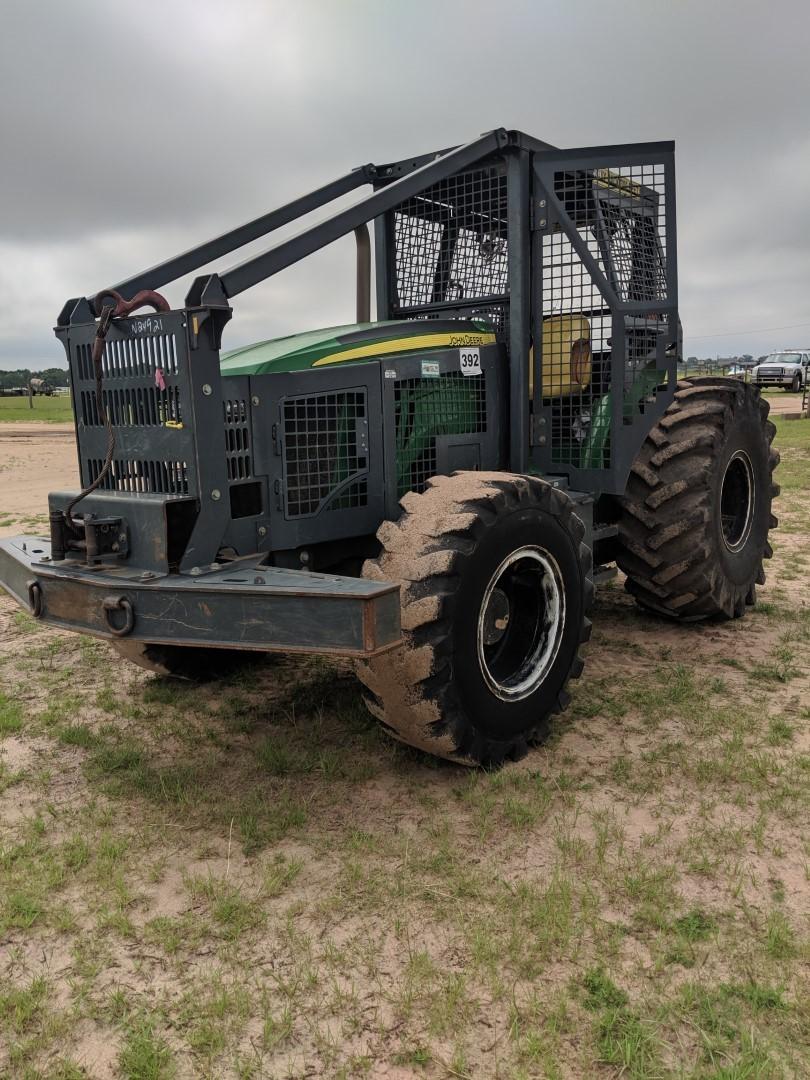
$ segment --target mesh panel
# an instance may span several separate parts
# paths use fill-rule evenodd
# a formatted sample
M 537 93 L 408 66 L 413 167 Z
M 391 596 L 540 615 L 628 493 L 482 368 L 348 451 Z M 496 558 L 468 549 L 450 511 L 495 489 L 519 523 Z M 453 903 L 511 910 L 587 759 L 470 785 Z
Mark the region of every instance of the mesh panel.
M 661 165 L 628 166 L 594 171 L 592 184 L 593 198 L 593 223 L 610 280 L 620 299 L 628 301 L 666 300 L 666 263 L 667 229 L 665 202 L 665 167 Z
M 436 436 L 486 432 L 486 396 L 485 375 L 466 377 L 457 371 L 445 373 L 438 378 L 413 378 L 396 381 L 394 390 L 397 476 L 398 497 L 409 491 L 421 492 L 425 488 L 427 480 L 437 472 Z
M 403 203 L 394 211 L 395 266 L 397 289 L 396 307 L 400 312 L 430 304 L 464 302 L 478 299 L 507 298 L 507 221 L 506 178 L 499 166 L 492 166 L 455 174 Z
M 351 509 L 367 505 L 368 493 L 368 479 L 363 479 L 350 485 L 331 499 L 327 506 L 327 510 Z
M 445 320 L 449 318 L 480 321 L 487 323 L 492 332 L 504 332 L 508 326 L 509 312 L 509 306 L 508 301 L 502 303 L 454 309 L 443 308 L 439 310 L 418 311 L 409 313 L 409 318 L 429 320 L 441 319 Z
M 314 515 L 328 502 L 333 509 L 367 505 L 367 485 L 359 475 L 367 470 L 368 464 L 365 440 L 361 435 L 367 421 L 366 391 L 362 389 L 349 390 L 290 398 L 283 403 L 283 423 L 286 510 L 288 518 Z
M 624 345 L 623 415 L 629 419 L 655 397 L 655 389 L 663 375 L 655 370 L 656 344 L 667 328 L 664 314 L 626 315 L 617 327 L 597 282 L 602 279 L 614 290 L 619 302 L 660 303 L 667 300 L 666 253 L 665 173 L 663 165 L 625 166 L 617 168 L 555 172 L 554 190 L 568 216 L 572 237 L 558 228 L 543 237 L 543 333 L 541 386 L 544 404 L 551 407 L 551 461 L 583 468 L 609 468 L 611 463 L 612 349 Z M 596 274 L 583 262 L 572 235 L 596 265 Z

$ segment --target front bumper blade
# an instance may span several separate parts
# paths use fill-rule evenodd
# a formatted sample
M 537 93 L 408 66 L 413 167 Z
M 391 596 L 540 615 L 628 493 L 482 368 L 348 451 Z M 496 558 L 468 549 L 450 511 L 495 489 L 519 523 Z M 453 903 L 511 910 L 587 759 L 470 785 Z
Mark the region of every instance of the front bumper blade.
M 328 654 L 367 658 L 393 648 L 401 642 L 399 588 L 394 583 L 262 566 L 259 557 L 237 561 L 196 577 L 184 574 L 146 575 L 125 565 L 92 569 L 71 561 L 51 562 L 49 541 L 27 536 L 0 540 L 0 585 L 25 609 L 50 626 L 110 639 L 280 652 Z

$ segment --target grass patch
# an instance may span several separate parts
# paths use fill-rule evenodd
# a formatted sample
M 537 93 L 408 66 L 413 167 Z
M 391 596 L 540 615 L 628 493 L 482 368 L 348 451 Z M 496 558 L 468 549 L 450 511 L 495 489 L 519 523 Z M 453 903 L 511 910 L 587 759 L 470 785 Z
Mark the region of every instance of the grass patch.
M 74 746 L 86 749 L 92 749 L 98 746 L 101 741 L 100 737 L 85 724 L 80 723 L 78 724 L 71 724 L 60 729 L 57 736 L 60 742 L 66 745 Z
M 615 1067 L 623 1074 L 642 1080 L 648 1080 L 664 1075 L 660 1062 L 660 1048 L 653 1025 L 642 1021 L 636 1013 L 625 1008 L 607 1010 L 600 1018 L 597 1025 L 597 1051 L 599 1060 Z
M 584 1004 L 589 1010 L 612 1009 L 618 1009 L 623 1007 L 627 1004 L 628 998 L 627 994 L 617 986 L 607 975 L 602 967 L 596 967 L 588 971 L 583 979 L 583 985 L 585 992 Z
M 36 977 L 26 986 L 7 988 L 0 992 L 0 1025 L 8 1032 L 18 1035 L 22 1034 L 40 1019 L 44 1003 L 48 992 L 46 980 L 42 977 Z
M 0 737 L 20 731 L 23 726 L 23 717 L 22 708 L 20 704 L 4 693 L 0 691 Z
M 692 909 L 686 914 L 675 920 L 672 925 L 675 932 L 691 943 L 708 939 L 716 928 L 716 923 L 713 918 L 700 909 Z
M 33 399 L 33 408 L 30 407 L 28 396 L 12 397 L 0 397 L 0 423 L 18 423 L 34 421 L 41 422 L 73 422 L 73 417 L 70 394 L 65 395 L 45 396 L 36 395 Z
M 119 1071 L 123 1080 L 172 1080 L 176 1072 L 173 1057 L 166 1041 L 156 1033 L 151 1022 L 143 1020 L 126 1032 L 118 1060 Z

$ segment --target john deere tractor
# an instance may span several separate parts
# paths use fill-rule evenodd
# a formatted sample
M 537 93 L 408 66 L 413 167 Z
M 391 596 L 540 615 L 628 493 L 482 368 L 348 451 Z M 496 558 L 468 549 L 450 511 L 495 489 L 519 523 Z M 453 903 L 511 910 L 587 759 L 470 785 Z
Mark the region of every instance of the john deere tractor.
M 70 366 L 82 489 L 49 497 L 50 537 L 0 542 L 0 582 L 26 609 L 50 625 L 107 638 L 129 659 L 160 671 L 182 673 L 245 650 L 353 656 L 370 708 L 395 737 L 438 755 L 470 763 L 499 763 L 544 737 L 551 715 L 567 705 L 566 684 L 580 673 L 594 586 L 620 569 L 641 607 L 679 621 L 737 618 L 753 601 L 770 548 L 774 429 L 757 389 L 732 378 L 676 378 L 681 345 L 677 290 L 673 144 L 667 142 L 561 150 L 516 131 L 498 129 L 462 146 L 382 165 L 366 165 L 260 218 L 102 291 L 66 302 L 55 327 Z M 357 322 L 221 352 L 235 296 L 352 232 L 357 240 Z M 182 307 L 172 308 L 157 289 L 364 186 L 359 200 L 226 271 L 196 277 Z M 371 221 L 377 321 L 371 321 Z

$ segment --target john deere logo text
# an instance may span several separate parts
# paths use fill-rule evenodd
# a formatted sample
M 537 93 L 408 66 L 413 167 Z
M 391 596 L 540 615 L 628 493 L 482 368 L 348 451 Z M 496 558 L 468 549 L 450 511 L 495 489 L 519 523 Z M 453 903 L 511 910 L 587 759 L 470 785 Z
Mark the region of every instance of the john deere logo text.
M 470 334 L 462 334 L 460 335 L 450 335 L 449 342 L 450 347 L 456 347 L 479 346 L 485 343 L 482 335 Z

